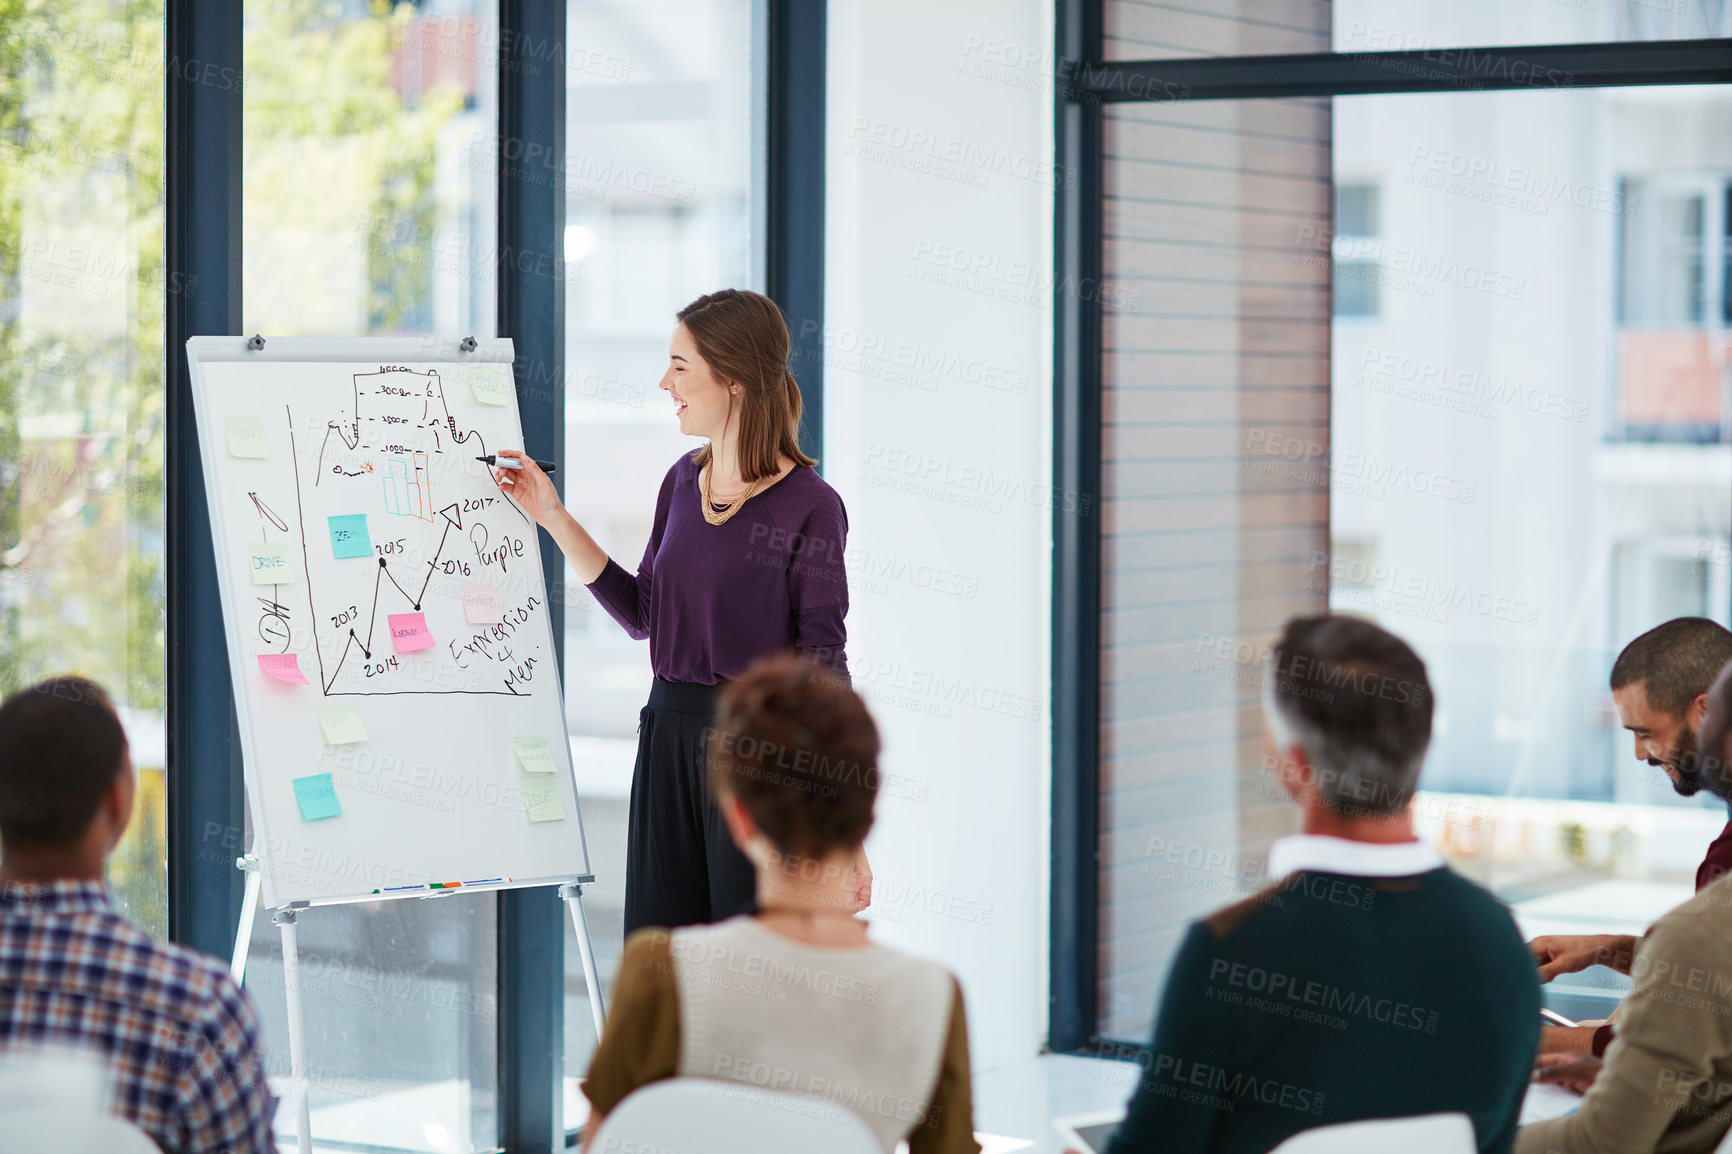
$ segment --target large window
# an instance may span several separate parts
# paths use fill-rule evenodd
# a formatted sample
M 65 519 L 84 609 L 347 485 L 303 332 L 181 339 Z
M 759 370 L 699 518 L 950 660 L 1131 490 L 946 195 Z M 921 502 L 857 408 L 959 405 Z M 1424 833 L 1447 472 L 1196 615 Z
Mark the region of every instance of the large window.
M 226 956 L 239 875 L 226 866 L 249 842 L 229 809 L 240 793 L 226 687 L 210 679 L 222 660 L 199 505 L 202 493 L 180 342 L 196 333 L 291 335 L 512 334 L 526 359 L 558 355 L 535 342 L 558 288 L 566 295 L 569 501 L 623 565 L 638 563 L 661 475 L 688 443 L 656 392 L 676 308 L 723 285 L 764 288 L 768 0 L 574 0 L 504 6 L 515 27 L 502 31 L 497 0 L 61 0 L 9 13 L 0 44 L 0 694 L 55 672 L 82 672 L 106 684 L 120 707 L 141 779 L 136 820 L 108 867 L 120 909 L 150 931 L 179 939 Z M 298 923 L 313 1136 L 322 1149 L 448 1151 L 543 1143 L 553 1025 L 534 984 L 500 980 L 533 964 L 551 926 L 518 897 L 450 897 L 310 909 Z M 649 685 L 648 659 L 569 581 L 563 586 L 571 731 L 597 883 L 586 896 L 608 981 L 620 952 L 624 825 L 636 714 Z M 285 1089 L 289 1057 L 280 935 L 261 916 L 251 937 L 248 985 L 262 1015 L 269 1073 Z M 577 951 L 565 929 L 569 1122 L 585 1117 L 575 1086 L 595 1045 Z M 561 277 L 500 283 L 531 247 L 564 260 Z M 541 188 L 565 195 L 563 252 L 544 252 Z M 804 108 L 822 108 L 809 69 L 778 87 Z M 562 82 L 570 97 L 552 117 L 545 96 Z M 278 1132 L 285 1149 L 298 1137 L 286 1111 Z M 503 1038 L 517 1076 L 499 1079 Z M 175 750 L 173 797 L 164 785 L 169 748 Z M 525 407 L 553 409 L 545 389 Z
M 495 317 L 497 17 L 491 0 L 459 0 L 396 6 L 292 0 L 246 0 L 244 33 L 245 86 L 242 191 L 243 318 L 246 331 L 272 335 L 493 334 Z M 498 1146 L 496 897 L 477 895 L 318 907 L 299 920 L 299 956 L 314 1138 L 345 1148 L 455 1152 Z M 280 936 L 267 916 L 255 922 L 247 980 L 264 1021 L 269 1073 L 288 1075 L 289 1053 Z M 288 1147 L 296 1120 L 286 1111 L 278 1118 L 280 1143 Z
M 0 693 L 56 673 L 78 672 L 105 684 L 120 710 L 140 780 L 133 825 L 109 864 L 108 880 L 118 907 L 135 922 L 160 937 L 166 933 L 164 770 L 164 311 L 169 292 L 196 293 L 196 284 L 169 284 L 164 265 L 163 4 L 71 0 L 10 14 L 0 42 L 0 374 Z
M 1376 256 L 1388 303 L 1377 324 L 1334 325 L 1330 445 L 1332 558 L 1326 571 L 1331 607 L 1371 617 L 1412 642 L 1427 662 L 1440 710 L 1423 784 L 1451 795 L 1421 809 L 1426 829 L 1456 865 L 1510 901 L 1525 932 L 1638 932 L 1691 892 L 1696 865 L 1725 820 L 1724 802 L 1676 798 L 1662 774 L 1635 760 L 1605 684 L 1615 652 L 1639 632 L 1680 614 L 1729 619 L 1725 558 L 1732 527 L 1732 456 L 1720 442 L 1724 392 L 1723 327 L 1708 321 L 1704 226 L 1717 182 L 1699 174 L 1732 169 L 1732 136 L 1689 132 L 1691 123 L 1727 123 L 1732 91 L 1687 87 L 1337 98 L 1333 159 L 1337 173 L 1371 174 L 1384 194 L 1387 226 Z M 1548 989 L 1554 999 L 1606 980 L 1599 970 Z
M 1098 808 L 1077 810 L 1098 849 L 1098 872 L 1073 887 L 1099 908 L 1070 961 L 1090 989 L 1079 1000 L 1058 989 L 1066 1044 L 1145 1038 L 1168 961 L 1186 922 L 1266 883 L 1269 841 L 1295 828 L 1298 814 L 1264 773 L 1258 697 L 1272 639 L 1287 616 L 1326 609 L 1370 617 L 1410 641 L 1428 664 L 1439 706 L 1418 812 L 1421 829 L 1456 866 L 1509 901 L 1524 932 L 1637 932 L 1690 892 L 1696 863 L 1725 820 L 1723 804 L 1675 797 L 1664 776 L 1633 759 L 1605 685 L 1612 658 L 1635 634 L 1680 614 L 1732 619 L 1732 381 L 1727 365 L 1732 89 L 1709 85 L 1582 88 L 1550 70 L 1587 57 L 1563 44 L 1726 36 L 1723 5 L 1284 2 L 1259 7 L 1105 0 L 1102 60 L 1156 62 L 1123 75 L 1079 69 L 1076 101 L 1133 99 L 1101 107 L 1101 305 L 1099 670 L 1082 687 L 1060 679 L 1055 716 L 1099 721 L 1092 734 L 1058 729 L 1058 740 L 1098 743 L 1099 759 L 1078 776 Z M 1597 969 L 1546 988 L 1567 1013 L 1602 1014 L 1619 982 Z M 1189 67 L 1187 58 L 1333 52 L 1345 55 L 1239 74 Z M 1412 94 L 1318 97 L 1344 69 L 1370 66 Z M 1086 368 L 1060 380 L 1061 406 L 1086 402 Z M 1061 469 L 1088 466 L 1085 434 L 1060 446 Z M 1430 51 L 1447 74 L 1376 52 Z M 1263 94 L 1288 83 L 1293 97 L 1247 100 L 1233 86 Z M 1059 596 L 1093 596 L 1085 576 L 1068 589 L 1061 570 Z M 1060 342 L 1093 337 L 1061 321 Z M 1447 52 L 1466 43 L 1528 47 Z
M 571 0 L 568 9 L 566 208 L 567 305 L 565 502 L 618 563 L 635 572 L 646 543 L 662 478 L 680 454 L 699 445 L 679 432 L 670 401 L 659 388 L 677 310 L 703 293 L 730 286 L 762 290 L 761 137 L 763 4 L 750 0 L 660 0 L 617 3 Z M 623 944 L 624 850 L 637 718 L 651 684 L 648 646 L 629 638 L 567 571 L 565 689 L 580 802 L 597 882 L 584 893 L 604 989 L 610 989 Z M 596 1042 L 576 945 L 568 924 L 566 1002 L 567 1125 L 575 1129 L 588 1114 L 575 1082 L 585 1073 Z

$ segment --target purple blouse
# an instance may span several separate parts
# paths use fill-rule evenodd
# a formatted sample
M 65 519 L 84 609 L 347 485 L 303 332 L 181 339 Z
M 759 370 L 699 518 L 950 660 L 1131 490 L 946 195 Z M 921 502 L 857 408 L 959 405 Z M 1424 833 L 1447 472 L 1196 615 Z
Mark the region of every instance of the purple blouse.
M 703 518 L 694 454 L 683 454 L 668 472 L 660 489 L 651 535 L 635 578 L 613 559 L 589 588 L 603 607 L 635 639 L 649 638 L 653 673 L 661 680 L 707 684 L 738 677 L 753 660 L 792 647 L 844 675 L 848 590 L 844 559 L 847 518 L 841 498 L 812 468 L 797 466 L 779 481 L 747 499 L 724 525 L 711 525 Z

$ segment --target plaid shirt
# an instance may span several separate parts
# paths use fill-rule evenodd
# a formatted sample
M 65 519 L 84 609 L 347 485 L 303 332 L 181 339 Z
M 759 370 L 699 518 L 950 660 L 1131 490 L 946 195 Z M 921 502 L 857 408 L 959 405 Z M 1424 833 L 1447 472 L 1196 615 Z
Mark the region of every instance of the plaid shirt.
M 259 1025 L 253 1007 L 219 961 L 154 939 L 114 913 L 100 882 L 62 880 L 45 884 L 0 884 L 0 1047 L 48 1043 L 81 1047 L 106 1059 L 112 1074 L 114 1112 L 139 1126 L 168 1154 L 251 1154 L 276 1151 L 271 1129 L 273 1105 L 259 1050 Z

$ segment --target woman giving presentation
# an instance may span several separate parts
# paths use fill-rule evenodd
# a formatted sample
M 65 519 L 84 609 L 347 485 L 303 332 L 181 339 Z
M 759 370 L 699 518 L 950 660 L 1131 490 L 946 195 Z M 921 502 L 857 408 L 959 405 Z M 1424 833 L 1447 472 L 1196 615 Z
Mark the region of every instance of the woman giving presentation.
M 749 910 L 754 900 L 755 868 L 732 842 L 705 776 L 704 751 L 719 684 L 740 674 L 757 658 L 792 647 L 844 677 L 848 591 L 843 556 L 847 519 L 843 503 L 796 443 L 802 398 L 788 365 L 791 339 L 776 304 L 753 291 L 723 290 L 700 297 L 679 312 L 661 388 L 671 394 L 681 431 L 709 443 L 679 458 L 663 479 L 647 546 L 635 577 L 607 555 L 564 507 L 546 474 L 518 452 L 522 470 L 496 469 L 496 483 L 547 530 L 601 605 L 636 639 L 649 639 L 654 682 L 640 721 L 628 830 L 624 929 L 715 922 Z M 870 886 L 862 859 L 860 885 Z

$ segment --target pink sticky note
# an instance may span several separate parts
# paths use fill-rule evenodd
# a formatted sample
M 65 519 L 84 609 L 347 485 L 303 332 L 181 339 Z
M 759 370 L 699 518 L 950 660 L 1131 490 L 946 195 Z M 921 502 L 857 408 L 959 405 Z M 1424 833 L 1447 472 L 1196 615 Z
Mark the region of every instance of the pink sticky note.
M 262 671 L 269 676 L 284 683 L 305 685 L 309 683 L 299 667 L 297 654 L 291 653 L 280 653 L 278 654 L 258 654 L 258 663 Z
M 497 587 L 491 585 L 465 583 L 462 588 L 462 598 L 467 624 L 486 624 L 501 623 L 503 619 Z
M 422 612 L 388 615 L 388 624 L 396 650 L 400 652 L 413 652 L 434 646 L 435 642 L 427 626 Z

